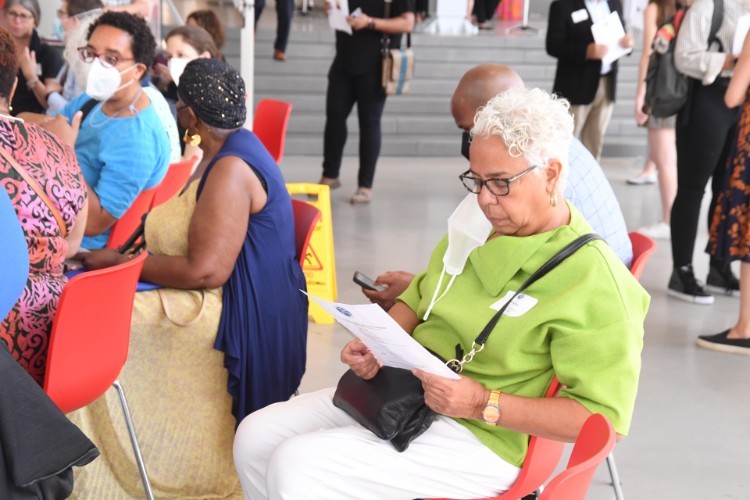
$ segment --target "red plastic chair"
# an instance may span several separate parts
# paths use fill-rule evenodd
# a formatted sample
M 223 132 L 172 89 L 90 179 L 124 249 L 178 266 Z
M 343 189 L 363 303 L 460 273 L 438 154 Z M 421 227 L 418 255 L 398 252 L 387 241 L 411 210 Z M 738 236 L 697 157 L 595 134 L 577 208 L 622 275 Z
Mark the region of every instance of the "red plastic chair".
M 292 104 L 287 102 L 276 100 L 266 99 L 262 99 L 258 104 L 255 112 L 253 124 L 253 132 L 260 140 L 277 163 L 279 165 L 283 157 L 286 133 L 289 120 L 292 109 Z
M 124 244 L 141 224 L 143 215 L 147 213 L 150 209 L 157 191 L 158 186 L 141 192 L 121 218 L 117 220 L 110 230 L 108 241 L 106 247 L 110 249 L 116 249 Z
M 585 422 L 577 438 L 566 469 L 555 477 L 545 488 L 538 500 L 584 500 L 596 469 L 610 453 L 616 443 L 616 433 L 608 419 L 600 414 L 592 414 Z
M 117 379 L 127 358 L 134 296 L 142 267 L 147 256 L 145 252 L 123 264 L 99 270 L 79 274 L 70 279 L 61 294 L 52 328 L 47 356 L 44 390 L 63 412 L 67 413 L 85 406 L 102 396 L 110 386 L 114 386 L 118 394 L 147 498 L 153 499 L 152 493 L 136 434 L 123 389 Z
M 197 161 L 195 157 L 186 160 L 173 163 L 169 165 L 166 175 L 159 185 L 158 185 L 150 207 L 152 209 L 162 204 L 180 192 L 185 185 L 191 174 L 193 165 Z
M 518 478 L 508 490 L 501 494 L 483 500 L 518 500 L 538 490 L 553 474 L 562 456 L 565 443 L 537 436 L 531 436 L 527 453 Z M 558 379 L 554 377 L 544 397 L 555 397 L 561 386 Z M 436 500 L 448 500 L 446 499 L 432 499 Z
M 646 264 L 650 257 L 655 251 L 657 247 L 656 242 L 651 238 L 641 233 L 635 232 L 630 232 L 629 237 L 631 242 L 633 254 L 630 270 L 632 275 L 639 281 Z M 606 459 L 607 465 L 614 491 L 616 500 L 624 500 L 624 496 L 620 479 L 613 452 L 610 452 Z
M 630 232 L 629 235 L 633 251 L 633 257 L 630 269 L 633 276 L 639 281 L 646 263 L 650 257 L 655 251 L 657 247 L 656 243 L 652 238 L 637 232 Z
M 300 262 L 300 266 L 304 265 L 308 246 L 315 227 L 321 217 L 321 211 L 309 203 L 292 198 L 292 203 L 295 226 L 295 234 L 296 246 L 295 255 Z

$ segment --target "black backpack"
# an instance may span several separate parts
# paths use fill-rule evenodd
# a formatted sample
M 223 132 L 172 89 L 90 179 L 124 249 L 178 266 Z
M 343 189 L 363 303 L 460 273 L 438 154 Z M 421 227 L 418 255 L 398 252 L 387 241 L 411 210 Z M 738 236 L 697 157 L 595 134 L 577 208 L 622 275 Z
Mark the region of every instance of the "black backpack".
M 677 70 L 674 63 L 674 52 L 677 37 L 682 20 L 687 8 L 679 7 L 674 16 L 659 26 L 653 43 L 646 76 L 646 90 L 643 111 L 659 118 L 664 118 L 675 115 L 684 107 L 689 97 L 691 82 L 689 78 Z M 716 35 L 723 19 L 723 0 L 714 0 L 714 8 L 708 41 L 709 47 L 713 40 L 721 44 Z M 659 35 L 665 33 L 673 33 L 672 39 L 667 40 Z

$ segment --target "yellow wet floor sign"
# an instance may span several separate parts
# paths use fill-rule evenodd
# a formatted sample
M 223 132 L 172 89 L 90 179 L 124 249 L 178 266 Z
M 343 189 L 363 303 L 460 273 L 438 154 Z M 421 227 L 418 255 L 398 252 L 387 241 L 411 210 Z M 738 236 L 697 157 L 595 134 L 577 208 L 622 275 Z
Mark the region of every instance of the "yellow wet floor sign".
M 292 195 L 298 194 L 315 195 L 316 199 L 304 200 L 320 210 L 321 217 L 314 230 L 307 250 L 302 268 L 306 279 L 307 289 L 310 294 L 334 302 L 337 298 L 336 276 L 329 186 L 324 185 L 304 183 L 290 183 L 286 185 L 288 192 Z M 309 304 L 309 314 L 316 323 L 323 324 L 330 324 L 334 322 L 333 317 L 323 310 L 318 304 L 311 300 Z

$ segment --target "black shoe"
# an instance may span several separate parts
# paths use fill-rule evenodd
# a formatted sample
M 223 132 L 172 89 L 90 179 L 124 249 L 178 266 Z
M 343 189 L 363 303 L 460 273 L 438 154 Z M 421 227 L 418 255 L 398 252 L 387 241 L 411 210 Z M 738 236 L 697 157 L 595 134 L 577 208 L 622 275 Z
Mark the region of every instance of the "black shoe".
M 729 330 L 713 335 L 699 336 L 696 340 L 697 345 L 704 348 L 717 351 L 734 353 L 746 355 L 750 355 L 750 339 L 733 339 L 727 338 Z
M 735 275 L 733 274 L 730 265 L 725 265 L 720 267 L 711 265 L 706 280 L 706 288 L 712 292 L 729 296 L 739 297 L 739 281 Z
M 711 294 L 707 292 L 703 284 L 696 280 L 691 263 L 685 266 L 674 268 L 668 286 L 668 295 L 693 303 L 708 305 L 713 304 L 714 298 Z

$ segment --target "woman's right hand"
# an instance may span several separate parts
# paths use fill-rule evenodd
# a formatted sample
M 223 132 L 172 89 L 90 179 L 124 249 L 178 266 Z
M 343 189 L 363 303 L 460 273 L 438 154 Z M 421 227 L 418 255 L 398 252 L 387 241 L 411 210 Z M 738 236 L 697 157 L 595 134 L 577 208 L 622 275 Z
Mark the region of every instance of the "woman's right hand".
M 340 358 L 343 363 L 347 364 L 354 373 L 364 380 L 368 380 L 374 377 L 382 366 L 380 362 L 363 342 L 359 339 L 355 339 L 347 344 L 342 350 Z
M 644 126 L 648 118 L 648 114 L 643 111 L 643 106 L 644 104 L 642 100 L 636 100 L 635 116 L 636 122 L 639 126 Z

